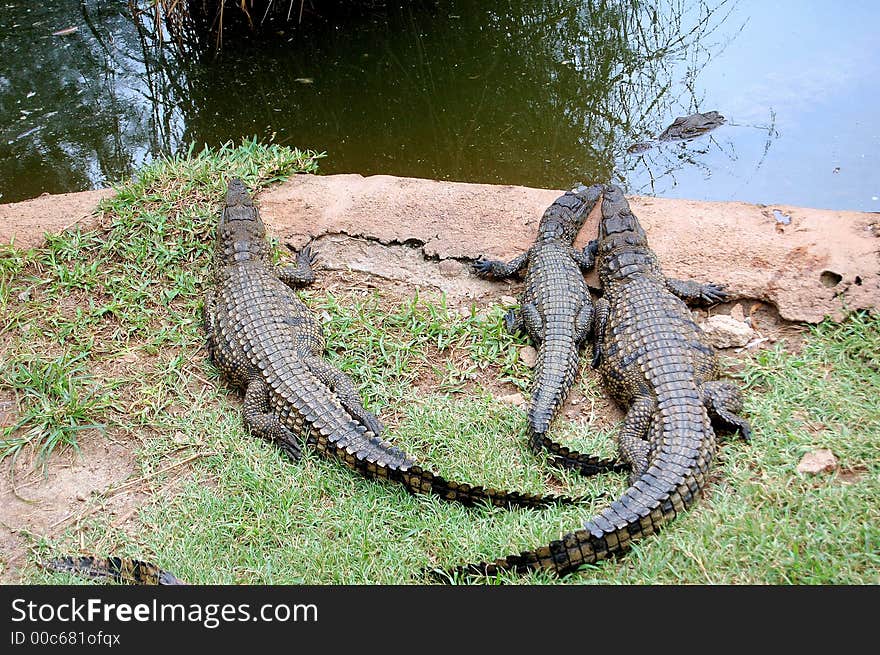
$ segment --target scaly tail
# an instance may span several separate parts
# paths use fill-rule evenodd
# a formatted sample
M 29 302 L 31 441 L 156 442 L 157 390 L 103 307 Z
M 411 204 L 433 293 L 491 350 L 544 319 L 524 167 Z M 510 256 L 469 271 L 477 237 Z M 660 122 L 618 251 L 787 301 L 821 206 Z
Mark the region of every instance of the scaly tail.
M 70 573 L 94 579 L 110 580 L 120 583 L 139 585 L 188 585 L 184 581 L 150 563 L 128 558 L 117 557 L 99 558 L 89 556 L 65 557 L 39 562 L 39 566 L 48 570 Z
M 556 504 L 575 504 L 586 500 L 554 495 L 541 495 L 493 489 L 447 479 L 419 465 L 412 456 L 353 422 L 333 424 L 320 418 L 316 410 L 308 410 L 307 418 L 315 428 L 311 432 L 309 440 L 322 454 L 336 456 L 350 468 L 369 478 L 383 478 L 401 483 L 410 493 L 435 495 L 444 500 L 470 506 L 485 503 L 500 507 L 522 507 L 529 508 L 544 507 Z
M 537 508 L 558 504 L 573 504 L 583 502 L 587 499 L 574 499 L 567 496 L 533 494 L 514 491 L 499 490 L 446 479 L 417 465 L 413 466 L 407 470 L 400 473 L 401 481 L 411 493 L 424 493 L 438 496 L 444 500 L 456 502 L 468 506 L 485 503 L 500 507 L 514 507 Z
M 447 479 L 417 464 L 411 456 L 386 441 L 359 427 L 356 433 L 337 438 L 335 434 L 327 439 L 320 433 L 315 443 L 320 451 L 335 454 L 349 467 L 370 478 L 384 478 L 401 483 L 410 493 L 435 495 L 446 501 L 455 502 L 468 506 L 484 503 L 500 507 L 523 507 L 530 508 L 545 507 L 556 504 L 573 504 L 582 502 L 586 499 L 574 499 L 566 496 L 533 494 L 495 489 Z
M 571 449 L 550 438 L 546 435 L 530 430 L 529 441 L 529 447 L 537 455 L 546 452 L 550 454 L 552 463 L 563 468 L 574 470 L 585 476 L 591 476 L 603 473 L 616 472 L 622 472 L 629 469 L 629 465 L 625 462 L 612 459 L 604 459 L 592 454 L 582 453 Z
M 659 420 L 663 430 L 659 448 L 651 463 L 624 492 L 621 497 L 587 523 L 582 529 L 569 533 L 545 546 L 497 559 L 493 562 L 464 565 L 447 571 L 433 570 L 425 572 L 440 581 L 451 582 L 461 577 L 494 576 L 503 571 L 519 573 L 541 570 L 560 575 L 571 573 L 583 565 L 597 562 L 628 550 L 632 541 L 656 533 L 663 525 L 688 508 L 700 497 L 715 450 L 715 437 L 706 415 L 694 426 L 693 417 L 704 411 L 699 398 L 693 397 L 674 408 L 659 408 Z

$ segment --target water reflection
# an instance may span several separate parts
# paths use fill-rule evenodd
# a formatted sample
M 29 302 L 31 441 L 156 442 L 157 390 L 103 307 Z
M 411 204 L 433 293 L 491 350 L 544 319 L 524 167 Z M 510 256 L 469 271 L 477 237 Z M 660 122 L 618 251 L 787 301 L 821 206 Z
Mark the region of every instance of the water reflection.
M 205 60 L 186 74 L 192 103 L 185 115 L 186 139 L 214 141 L 249 133 L 330 152 L 325 169 L 562 187 L 573 182 L 610 179 L 632 141 L 662 129 L 661 120 L 674 110 L 698 108 L 692 85 L 680 87 L 677 76 L 695 80 L 711 52 L 700 44 L 727 16 L 727 1 L 714 6 L 672 0 L 646 9 L 641 2 L 565 1 L 536 3 L 509 0 L 505 2 L 456 2 L 428 11 L 424 6 L 389 9 L 371 16 L 346 17 L 343 29 L 336 20 L 316 21 L 289 37 L 228 44 L 215 60 Z M 218 93 L 218 79 L 228 80 L 222 93 Z
M 643 152 L 627 152 L 634 143 L 655 139 L 675 116 L 714 109 L 728 116 L 725 106 L 706 106 L 700 83 L 705 67 L 741 34 L 745 22 L 732 0 L 697 1 L 687 0 L 552 0 L 538 3 L 521 0 L 423 2 L 391 7 L 380 3 L 307 3 L 301 26 L 267 21 L 256 38 L 227 16 L 224 47 L 216 54 L 210 15 L 184 25 L 190 41 L 181 43 L 149 14 L 131 15 L 124 1 L 61 1 L 53 3 L 6 2 L 0 15 L 0 192 L 4 201 L 103 185 L 127 176 L 146 160 L 187 149 L 190 142 L 215 145 L 247 136 L 328 152 L 322 171 L 390 174 L 547 187 L 614 179 L 635 192 L 663 194 L 695 175 L 710 184 L 713 175 L 727 170 L 743 181 L 758 175 L 778 135 L 771 107 L 765 107 L 766 119 L 746 125 L 732 121 L 712 133 L 689 142 L 658 144 Z M 51 33 L 70 27 L 77 31 L 60 37 Z
M 0 13 L 0 52 L 4 53 L 0 77 L 0 192 L 4 201 L 35 196 L 43 192 L 59 192 L 89 188 L 131 171 L 147 154 L 156 155 L 162 147 L 155 143 L 153 125 L 145 117 L 142 89 L 143 64 L 132 57 L 138 51 L 138 34 L 127 15 L 114 2 L 84 3 L 63 0 L 55 3 L 5 2 Z M 53 37 L 60 30 L 68 33 Z

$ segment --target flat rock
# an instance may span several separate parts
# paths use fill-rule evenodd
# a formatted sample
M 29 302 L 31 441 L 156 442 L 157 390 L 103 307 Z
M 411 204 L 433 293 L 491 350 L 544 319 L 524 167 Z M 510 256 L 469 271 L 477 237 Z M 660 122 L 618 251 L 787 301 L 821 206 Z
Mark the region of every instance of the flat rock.
M 467 263 L 481 256 L 509 260 L 531 246 L 542 213 L 563 191 L 518 186 L 475 184 L 378 175 L 298 175 L 260 194 L 258 200 L 270 232 L 296 249 L 313 240 L 324 268 L 361 271 L 407 285 L 437 289 L 457 300 L 472 299 L 495 302 L 500 295 L 516 296 L 521 285 L 516 281 L 492 282 L 480 280 L 469 272 Z M 827 316 L 840 320 L 848 310 L 873 309 L 880 305 L 880 217 L 873 213 L 802 208 L 783 205 L 766 206 L 735 202 L 709 202 L 632 196 L 628 198 L 668 276 L 724 284 L 733 299 L 756 299 L 775 306 L 783 320 L 815 323 Z M 74 224 L 93 225 L 98 221 L 94 211 L 99 200 L 112 194 L 110 189 L 42 197 L 0 206 L 0 242 L 29 247 L 42 244 L 44 232 L 56 233 Z M 576 242 L 580 247 L 596 235 L 599 212 L 594 210 Z M 776 211 L 790 219 L 786 225 L 776 222 Z M 594 272 L 587 280 L 598 287 Z
M 836 470 L 838 462 L 830 449 L 818 449 L 805 454 L 797 465 L 797 471 L 800 473 L 811 474 L 815 475 L 820 473 Z
M 521 407 L 525 405 L 526 401 L 522 394 L 518 392 L 513 393 L 505 395 L 498 398 L 499 402 L 517 407 Z
M 730 317 L 736 320 L 741 322 L 745 321 L 745 316 L 742 304 L 737 303 L 730 308 Z
M 519 349 L 519 360 L 528 368 L 535 368 L 537 361 L 537 350 L 531 346 L 524 346 Z
M 709 202 L 629 196 L 632 208 L 643 225 L 667 276 L 725 284 L 731 297 L 761 300 L 776 306 L 783 320 L 817 322 L 827 315 L 840 320 L 848 309 L 876 308 L 880 302 L 880 217 L 871 213 L 800 208 L 784 205 L 765 206 L 736 202 Z M 278 237 L 296 247 L 328 235 L 346 235 L 390 245 L 417 244 L 427 259 L 475 259 L 481 256 L 509 260 L 527 249 L 534 239 L 540 216 L 562 191 L 517 186 L 476 184 L 376 175 L 298 175 L 258 196 L 264 218 Z M 578 237 L 580 247 L 596 235 L 599 211 L 594 210 Z M 493 284 L 494 295 L 512 295 L 509 282 Z M 789 225 L 777 224 L 774 209 L 790 217 Z M 593 272 L 587 280 L 598 286 Z

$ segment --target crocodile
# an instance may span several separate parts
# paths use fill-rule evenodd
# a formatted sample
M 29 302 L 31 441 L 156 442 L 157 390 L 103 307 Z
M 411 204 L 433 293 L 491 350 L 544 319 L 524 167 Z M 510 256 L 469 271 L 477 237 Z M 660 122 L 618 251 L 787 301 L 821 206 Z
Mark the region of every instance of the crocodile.
M 70 573 L 89 578 L 138 585 L 186 585 L 189 584 L 153 564 L 139 560 L 121 557 L 98 558 L 93 556 L 67 556 L 39 562 L 39 566 L 47 570 Z
M 724 124 L 727 119 L 717 111 L 709 111 L 704 113 L 697 112 L 691 115 L 678 117 L 657 137 L 657 141 L 681 141 L 693 139 L 706 133 Z M 638 153 L 646 151 L 655 144 L 651 141 L 634 143 L 627 150 L 631 153 Z
M 683 301 L 715 302 L 727 298 L 723 286 L 664 278 L 655 253 L 648 246 L 646 235 L 619 187 L 605 185 L 598 237 L 586 249 L 596 266 L 604 295 L 595 303 L 593 361 L 611 395 L 627 412 L 617 439 L 620 456 L 632 466 L 628 486 L 618 498 L 578 530 L 570 532 L 550 544 L 486 563 L 465 565 L 440 574 L 451 576 L 494 575 L 502 571 L 525 572 L 538 569 L 565 576 L 582 566 L 625 552 L 633 541 L 650 535 L 693 505 L 702 494 L 716 450 L 716 437 L 712 423 L 737 430 L 746 441 L 752 436 L 749 422 L 738 414 L 743 406 L 740 391 L 732 382 L 721 379 L 717 357 Z
M 622 470 L 626 464 L 575 451 L 547 437 L 548 430 L 570 390 L 579 369 L 580 349 L 591 333 L 593 320 L 593 303 L 582 273 L 592 265 L 592 258 L 588 252 L 573 248 L 574 240 L 601 195 L 602 185 L 587 186 L 582 185 L 561 195 L 546 209 L 539 223 L 537 240 L 527 251 L 508 262 L 479 258 L 473 263 L 477 276 L 492 280 L 506 279 L 525 271 L 524 288 L 520 296 L 520 307 L 509 310 L 504 319 L 506 329 L 513 334 L 524 328 L 538 351 L 528 411 L 528 444 L 535 453 L 549 451 L 551 463 L 589 475 L 602 472 Z
M 364 408 L 352 380 L 322 358 L 326 346 L 321 324 L 292 290 L 313 282 L 315 257 L 308 245 L 296 254 L 296 263 L 274 269 L 270 262 L 271 251 L 260 214 L 242 181 L 236 178 L 229 181 L 225 206 L 217 228 L 213 287 L 204 304 L 209 353 L 225 378 L 234 386 L 244 390 L 243 420 L 252 434 L 277 444 L 294 462 L 302 456 L 301 438 L 323 455 L 336 457 L 349 467 L 367 477 L 399 482 L 412 494 L 432 494 L 444 500 L 470 505 L 482 503 L 505 507 L 540 507 L 555 503 L 580 502 L 565 496 L 532 494 L 499 490 L 446 479 L 421 465 L 412 456 L 381 438 L 381 426 L 376 416 Z

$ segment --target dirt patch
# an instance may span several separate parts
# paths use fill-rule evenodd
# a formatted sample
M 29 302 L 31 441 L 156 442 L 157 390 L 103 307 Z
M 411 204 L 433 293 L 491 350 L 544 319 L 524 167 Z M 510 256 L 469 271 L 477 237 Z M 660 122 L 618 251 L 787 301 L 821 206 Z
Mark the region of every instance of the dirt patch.
M 3 569 L 0 575 L 0 582 L 9 583 L 17 580 L 17 571 L 35 538 L 57 534 L 87 515 L 96 498 L 106 493 L 111 487 L 120 485 L 136 471 L 133 447 L 128 439 L 118 439 L 112 434 L 103 434 L 93 431 L 84 431 L 79 438 L 79 452 L 72 449 L 52 455 L 43 468 L 32 453 L 24 453 L 14 462 L 8 458 L 0 464 L 0 547 Z M 114 495 L 101 504 L 101 510 L 111 515 L 125 515 L 144 500 L 134 493 L 121 493 Z
M 98 204 L 102 199 L 110 197 L 115 193 L 110 189 L 50 195 L 44 194 L 36 198 L 16 203 L 0 204 L 0 243 L 13 243 L 17 248 L 26 249 L 40 246 L 44 242 L 46 233 L 57 234 L 69 227 L 79 224 L 86 226 L 92 225 L 98 220 L 94 213 Z

